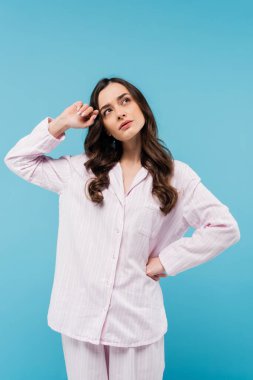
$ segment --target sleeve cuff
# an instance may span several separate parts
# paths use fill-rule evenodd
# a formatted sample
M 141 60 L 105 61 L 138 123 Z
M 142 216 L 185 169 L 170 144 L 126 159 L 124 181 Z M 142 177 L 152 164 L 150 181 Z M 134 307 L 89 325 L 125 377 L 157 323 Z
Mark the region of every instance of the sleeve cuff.
M 161 252 L 158 256 L 160 260 L 161 263 L 165 269 L 165 271 L 168 276 L 174 276 L 179 272 L 174 269 L 173 271 L 173 262 L 169 263 L 166 259 L 167 255 L 167 251 L 165 256 L 163 253 L 163 251 L 161 251 Z

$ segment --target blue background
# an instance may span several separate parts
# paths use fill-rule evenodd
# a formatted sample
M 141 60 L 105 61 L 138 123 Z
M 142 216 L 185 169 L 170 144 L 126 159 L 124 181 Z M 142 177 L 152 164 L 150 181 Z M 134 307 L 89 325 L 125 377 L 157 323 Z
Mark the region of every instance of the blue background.
M 253 2 L 244 0 L 176 1 L 130 1 L 125 2 L 111 1 L 83 2 L 79 1 L 1 2 L 0 9 L 1 57 L 0 63 L 1 87 L 1 228 L 1 301 L 0 378 L 8 380 L 46 380 L 66 379 L 60 335 L 47 326 L 46 316 L 53 278 L 58 221 L 58 199 L 57 195 L 25 181 L 11 173 L 4 164 L 3 158 L 7 152 L 19 139 L 27 134 L 46 116 L 55 117 L 69 105 L 78 100 L 88 103 L 90 94 L 97 81 L 103 77 L 119 76 L 128 80 L 138 87 L 146 97 L 156 117 L 160 136 L 172 152 L 175 158 L 187 162 L 201 177 L 204 184 L 226 205 L 237 220 L 241 231 L 241 240 L 214 260 L 173 277 L 161 279 L 169 327 L 165 340 L 166 369 L 164 375 L 165 380 L 253 379 L 252 288 L 252 154 L 252 72 Z M 66 140 L 49 155 L 57 157 L 63 154 L 77 154 L 82 152 L 85 130 L 68 130 Z

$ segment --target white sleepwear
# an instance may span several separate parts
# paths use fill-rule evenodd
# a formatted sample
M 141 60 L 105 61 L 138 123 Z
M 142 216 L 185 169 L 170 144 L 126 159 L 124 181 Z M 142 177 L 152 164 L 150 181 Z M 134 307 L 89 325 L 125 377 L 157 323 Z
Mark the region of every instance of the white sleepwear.
M 87 171 L 84 165 L 88 158 L 84 152 L 77 155 L 64 155 L 56 159 L 46 155 L 59 145 L 66 137 L 55 138 L 48 129 L 51 118 L 46 117 L 27 135 L 19 140 L 10 150 L 4 158 L 6 165 L 17 175 L 33 184 L 56 193 L 59 198 L 59 224 L 54 278 L 48 313 L 48 325 L 54 330 L 68 337 L 65 341 L 65 349 L 70 379 L 84 379 L 87 373 L 96 373 L 93 378 L 99 378 L 100 364 L 104 369 L 103 345 L 109 346 L 108 351 L 112 360 L 110 379 L 123 379 L 124 371 L 117 377 L 117 372 L 125 366 L 132 376 L 127 379 L 132 380 L 139 374 L 138 380 L 160 379 L 163 357 L 162 340 L 168 327 L 160 284 L 146 274 L 146 267 L 149 257 L 158 257 L 169 276 L 173 276 L 210 260 L 240 240 L 240 230 L 228 207 L 221 202 L 202 182 L 198 174 L 187 164 L 178 160 L 174 160 L 175 169 L 171 184 L 178 190 L 179 196 L 178 202 L 171 212 L 165 216 L 161 211 L 158 199 L 151 195 L 153 178 L 146 168 L 142 166 L 134 178 L 128 192 L 124 193 L 122 166 L 118 161 L 109 172 L 109 187 L 103 190 L 104 204 L 100 206 L 91 201 L 86 195 L 85 183 L 95 176 L 91 170 Z M 196 229 L 190 238 L 183 236 L 190 226 Z M 158 358 L 153 354 L 159 352 Z M 104 379 L 105 371 L 101 369 Z M 151 371 L 149 376 L 145 371 Z
M 120 347 L 105 345 L 97 345 L 87 342 L 80 341 L 62 334 L 62 343 L 68 380 L 157 380 L 162 380 L 165 367 L 164 336 L 157 341 L 151 344 L 137 347 Z

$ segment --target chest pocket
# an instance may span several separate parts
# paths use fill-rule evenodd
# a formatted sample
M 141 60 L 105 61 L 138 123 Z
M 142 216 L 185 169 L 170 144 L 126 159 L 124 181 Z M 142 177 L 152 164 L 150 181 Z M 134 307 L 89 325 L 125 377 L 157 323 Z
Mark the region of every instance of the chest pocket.
M 144 205 L 140 207 L 136 208 L 137 216 L 137 232 L 140 234 L 145 236 L 149 238 L 153 238 L 156 234 L 162 221 L 162 213 L 159 205 L 152 202 L 149 202 Z

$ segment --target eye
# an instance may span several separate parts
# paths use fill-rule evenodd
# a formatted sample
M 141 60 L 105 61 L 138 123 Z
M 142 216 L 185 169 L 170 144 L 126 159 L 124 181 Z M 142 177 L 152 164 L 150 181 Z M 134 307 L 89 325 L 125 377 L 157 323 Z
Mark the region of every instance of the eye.
M 108 108 L 104 111 L 103 116 L 106 116 L 106 112 L 111 109 L 109 108 Z M 122 102 L 122 104 L 125 100 L 130 101 L 130 99 L 131 98 L 125 97 Z
M 105 116 L 107 111 L 111 109 L 109 108 L 105 110 L 103 114 L 103 116 Z
M 123 101 L 126 100 L 130 101 L 128 100 L 130 100 L 127 96 L 126 99 L 125 97 Z

